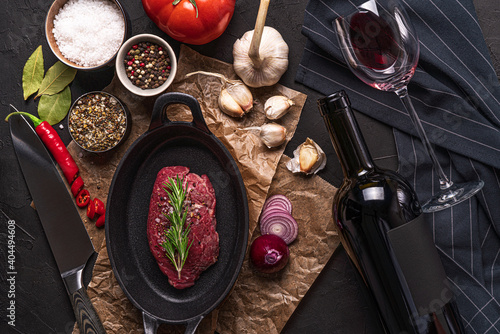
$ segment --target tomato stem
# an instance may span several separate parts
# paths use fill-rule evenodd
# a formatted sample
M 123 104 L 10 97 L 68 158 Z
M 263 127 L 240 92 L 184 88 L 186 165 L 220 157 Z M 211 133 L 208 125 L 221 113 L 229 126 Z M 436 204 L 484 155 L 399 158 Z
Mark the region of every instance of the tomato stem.
M 196 11 L 196 18 L 198 18 L 198 8 L 195 0 L 189 0 L 190 3 L 195 7 Z M 174 0 L 172 3 L 174 6 L 178 4 L 182 0 Z

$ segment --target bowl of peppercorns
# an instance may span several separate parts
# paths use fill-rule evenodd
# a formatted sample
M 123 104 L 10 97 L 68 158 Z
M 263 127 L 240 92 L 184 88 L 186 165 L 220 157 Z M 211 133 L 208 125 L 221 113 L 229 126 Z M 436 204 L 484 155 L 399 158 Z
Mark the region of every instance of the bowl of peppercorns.
M 116 73 L 122 85 L 134 94 L 141 96 L 155 96 L 165 91 L 173 81 L 177 70 L 177 60 L 174 52 L 170 45 L 163 39 L 153 34 L 141 34 L 132 37 L 123 44 L 118 53 L 116 59 Z

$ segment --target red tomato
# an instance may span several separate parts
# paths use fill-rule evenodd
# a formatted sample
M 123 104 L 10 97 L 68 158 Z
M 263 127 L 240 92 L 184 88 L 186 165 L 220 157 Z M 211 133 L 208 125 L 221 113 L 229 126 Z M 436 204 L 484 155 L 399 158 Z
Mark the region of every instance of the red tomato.
M 163 31 L 173 38 L 183 43 L 199 45 L 208 43 L 221 35 L 227 27 L 233 15 L 236 0 L 142 0 L 143 7 L 151 20 Z

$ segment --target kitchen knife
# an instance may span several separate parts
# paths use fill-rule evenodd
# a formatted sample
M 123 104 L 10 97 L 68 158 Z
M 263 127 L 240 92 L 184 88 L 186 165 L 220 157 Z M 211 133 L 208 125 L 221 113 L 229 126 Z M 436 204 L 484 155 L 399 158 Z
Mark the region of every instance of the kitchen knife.
M 85 266 L 90 257 L 95 251 L 74 202 L 49 153 L 34 130 L 22 115 L 12 115 L 9 120 L 11 135 L 16 154 L 51 249 L 72 304 L 78 325 L 82 333 L 105 333 L 103 326 L 87 294 L 82 282 L 82 274 Z

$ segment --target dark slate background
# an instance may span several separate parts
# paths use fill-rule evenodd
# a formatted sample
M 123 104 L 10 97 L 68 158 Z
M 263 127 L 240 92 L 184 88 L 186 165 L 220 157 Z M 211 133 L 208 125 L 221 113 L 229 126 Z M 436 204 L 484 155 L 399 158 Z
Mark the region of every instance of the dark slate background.
M 8 124 L 0 120 L 0 333 L 70 333 L 74 323 L 73 312 L 36 213 L 30 206 L 31 198 L 13 150 Z M 365 302 L 364 290 L 347 259 L 344 250 L 339 247 L 284 329 L 283 333 L 377 333 L 371 306 Z M 47 0 L 13 0 L 1 2 L 0 11 L 0 119 L 4 118 L 9 112 L 9 104 L 13 104 L 19 109 L 36 114 L 36 102 L 23 100 L 21 80 L 24 63 L 39 44 L 43 46 L 44 61 L 46 69 L 56 61 L 47 44 L 44 33 L 45 16 L 51 2 Z M 307 94 L 308 98 L 295 135 L 284 153 L 291 156 L 294 149 L 309 136 L 325 150 L 329 158 L 328 165 L 319 175 L 336 186 L 340 184 L 342 174 L 325 128 L 316 106 L 320 94 L 294 82 L 295 75 L 306 39 L 301 33 L 302 22 L 307 0 L 288 1 L 284 0 L 272 0 L 266 24 L 277 29 L 290 47 L 289 68 L 281 80 L 281 84 Z M 234 16 L 225 33 L 215 41 L 202 46 L 191 46 L 200 53 L 228 62 L 232 62 L 232 46 L 235 40 L 254 27 L 259 1 L 253 0 L 237 0 Z M 371 153 L 379 166 L 394 169 L 398 167 L 391 129 L 362 115 L 357 114 L 358 120 L 367 140 Z M 474 0 L 482 29 L 496 70 L 500 74 L 500 1 Z M 16 264 L 17 273 L 15 282 L 16 326 L 12 327 L 7 325 L 7 258 L 7 224 L 9 220 L 16 220 Z M 171 42 L 177 53 L 180 45 L 158 29 L 147 17 L 139 0 L 121 0 L 131 22 L 131 34 L 154 33 Z M 99 90 L 108 85 L 114 74 L 114 68 L 96 73 L 79 72 L 71 86 L 73 100 L 82 94 L 94 90 Z M 66 142 L 70 140 L 66 130 L 55 127 Z

